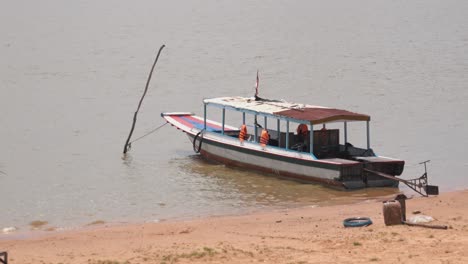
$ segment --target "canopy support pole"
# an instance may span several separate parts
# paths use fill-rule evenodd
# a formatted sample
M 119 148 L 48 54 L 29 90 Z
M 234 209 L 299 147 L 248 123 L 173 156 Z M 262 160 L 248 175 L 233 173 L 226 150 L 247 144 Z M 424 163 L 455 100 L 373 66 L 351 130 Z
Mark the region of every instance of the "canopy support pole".
M 204 129 L 206 132 L 207 126 L 207 105 L 205 102 L 204 107 Z
M 257 140 L 258 134 L 258 127 L 256 122 L 257 120 L 257 115 L 255 115 L 255 119 L 254 130 L 254 135 L 255 133 L 254 138 L 254 142 L 255 142 L 259 141 Z
M 242 112 L 243 125 L 244 124 L 245 124 L 246 119 L 246 115 L 245 112 Z
M 280 123 L 280 119 L 277 119 L 277 127 L 278 143 L 278 147 L 282 146 L 281 145 L 281 138 Z
M 344 125 L 344 144 L 345 146 L 348 141 L 347 140 L 347 123 L 345 120 Z
M 222 133 L 221 131 L 222 135 L 224 135 L 225 125 L 225 108 L 223 108 L 222 111 Z
M 288 148 L 289 150 L 289 120 L 287 120 L 286 123 L 286 146 L 285 144 L 287 150 Z
M 313 157 L 313 133 L 314 135 L 313 130 L 313 125 L 311 122 L 311 128 L 309 132 L 310 142 L 309 146 L 310 148 L 310 153 Z
M 367 149 L 370 149 L 370 122 L 368 121 L 366 122 L 367 130 Z

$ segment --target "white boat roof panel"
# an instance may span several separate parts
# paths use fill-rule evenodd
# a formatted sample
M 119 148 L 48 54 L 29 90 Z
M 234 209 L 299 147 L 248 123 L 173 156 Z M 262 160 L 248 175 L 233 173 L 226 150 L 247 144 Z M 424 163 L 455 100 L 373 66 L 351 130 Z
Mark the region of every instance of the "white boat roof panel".
M 252 97 L 248 98 L 244 97 L 221 97 L 217 98 L 205 99 L 203 103 L 226 107 L 234 108 L 239 111 L 250 111 L 261 114 L 267 115 L 271 115 L 284 118 L 289 119 L 307 122 L 311 124 L 317 124 L 344 121 L 370 121 L 370 116 L 363 114 L 356 113 L 345 110 L 313 105 L 292 103 L 276 100 L 268 100 L 264 99 L 256 100 Z

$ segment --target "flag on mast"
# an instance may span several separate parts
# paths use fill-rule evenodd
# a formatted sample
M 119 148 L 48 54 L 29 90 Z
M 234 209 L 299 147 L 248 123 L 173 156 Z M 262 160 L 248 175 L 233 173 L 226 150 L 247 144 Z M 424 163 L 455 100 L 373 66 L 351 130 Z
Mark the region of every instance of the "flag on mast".
M 258 88 L 259 82 L 258 69 L 257 71 L 256 81 L 255 88 L 255 97 L 258 97 Z

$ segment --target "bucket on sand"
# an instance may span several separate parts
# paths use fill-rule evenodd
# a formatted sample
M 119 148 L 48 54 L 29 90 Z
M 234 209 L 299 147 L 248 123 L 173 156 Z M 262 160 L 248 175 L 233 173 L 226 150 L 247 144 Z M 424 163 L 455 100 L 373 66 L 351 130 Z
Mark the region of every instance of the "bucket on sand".
M 402 224 L 402 215 L 401 206 L 399 202 L 394 200 L 391 200 L 383 202 L 383 213 L 385 225 L 389 226 L 390 225 L 398 225 Z

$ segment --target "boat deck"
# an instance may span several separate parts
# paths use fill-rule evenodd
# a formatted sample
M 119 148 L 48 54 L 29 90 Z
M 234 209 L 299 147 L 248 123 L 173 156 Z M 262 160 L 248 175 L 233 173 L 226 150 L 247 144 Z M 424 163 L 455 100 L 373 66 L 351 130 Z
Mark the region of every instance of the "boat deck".
M 187 131 L 195 128 L 201 131 L 204 127 L 204 122 L 203 118 L 194 115 L 190 113 L 176 113 L 178 114 L 165 113 L 163 116 L 168 122 L 174 125 L 174 121 L 184 126 Z M 211 120 L 207 120 L 206 126 L 206 131 L 213 132 L 222 132 L 222 124 Z M 225 125 L 224 131 L 234 132 L 232 131 L 239 131 L 239 129 L 231 126 Z

